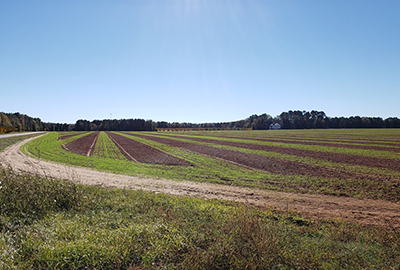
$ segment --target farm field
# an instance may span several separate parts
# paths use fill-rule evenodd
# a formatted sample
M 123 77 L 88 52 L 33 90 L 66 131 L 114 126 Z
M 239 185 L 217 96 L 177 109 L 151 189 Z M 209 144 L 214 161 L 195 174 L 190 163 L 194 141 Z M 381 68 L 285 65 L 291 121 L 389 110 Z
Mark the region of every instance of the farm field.
M 386 200 L 396 202 L 400 201 L 400 130 L 394 129 L 362 130 L 294 130 L 260 131 L 142 132 L 118 132 L 52 133 L 32 141 L 24 147 L 25 152 L 44 159 L 74 165 L 89 167 L 100 170 L 129 175 L 214 183 L 237 186 L 254 187 L 269 190 Z
M 1 189 L 0 202 L 0 269 L 179 269 L 397 269 L 399 265 L 399 203 L 395 193 L 379 190 L 379 186 L 394 191 L 399 181 L 397 165 L 398 131 L 394 130 L 355 130 L 311 131 L 239 131 L 159 133 L 155 132 L 88 132 L 50 133 L 27 142 L 21 142 L 0 152 L 0 159 L 14 165 L 21 164 L 23 172 L 27 165 L 45 173 L 43 178 L 0 168 Z M 196 198 L 195 192 L 207 194 L 207 200 Z M 346 221 L 347 214 L 352 215 L 357 222 Z M 35 157 L 25 157 L 20 150 Z M 78 166 L 82 168 L 61 165 L 56 163 Z M 179 187 L 169 193 L 171 186 Z M 319 215 L 305 215 L 312 211 Z M 303 204 L 303 209 L 292 208 Z

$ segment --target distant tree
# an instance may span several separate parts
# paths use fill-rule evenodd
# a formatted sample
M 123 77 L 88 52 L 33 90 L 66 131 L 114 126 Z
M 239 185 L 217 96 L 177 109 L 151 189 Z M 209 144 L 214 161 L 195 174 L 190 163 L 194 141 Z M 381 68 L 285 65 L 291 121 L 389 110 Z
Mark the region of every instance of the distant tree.
M 0 114 L 0 124 L 1 126 L 5 126 L 12 127 L 12 125 L 9 119 L 6 115 L 7 114 L 1 113 Z
M 272 116 L 269 115 L 265 113 L 259 116 L 257 115 L 253 115 L 246 120 L 250 123 L 253 130 L 265 130 L 269 128 L 270 124 L 274 123 L 273 122 L 273 120 Z
M 162 122 L 157 122 L 157 128 L 169 128 L 169 123 L 165 121 L 160 121 Z
M 87 120 L 77 120 L 76 124 L 75 125 L 75 131 L 90 131 L 90 122 Z
M 400 119 L 396 117 L 390 117 L 384 120 L 384 126 L 387 128 L 400 128 Z

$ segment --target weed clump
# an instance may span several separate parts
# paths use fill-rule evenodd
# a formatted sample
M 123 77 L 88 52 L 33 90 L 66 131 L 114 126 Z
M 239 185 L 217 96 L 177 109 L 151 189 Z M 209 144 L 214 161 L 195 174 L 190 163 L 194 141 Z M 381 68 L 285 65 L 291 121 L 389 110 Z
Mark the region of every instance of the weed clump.
M 81 201 L 81 192 L 77 185 L 69 181 L 65 181 L 47 178 L 42 178 L 37 176 L 26 174 L 19 174 L 10 169 L 7 170 L 0 167 L 0 215 L 4 215 L 18 217 L 40 217 L 51 211 L 66 211 L 79 208 Z

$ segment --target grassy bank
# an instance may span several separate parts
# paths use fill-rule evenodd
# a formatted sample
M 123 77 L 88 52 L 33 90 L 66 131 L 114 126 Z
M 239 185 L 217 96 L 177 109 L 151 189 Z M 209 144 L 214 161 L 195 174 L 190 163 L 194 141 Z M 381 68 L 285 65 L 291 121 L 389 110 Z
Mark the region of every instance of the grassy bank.
M 232 202 L 210 201 L 121 189 L 105 189 L 97 187 L 77 185 L 70 182 L 27 176 L 0 169 L 0 269 L 183 269 L 366 269 L 394 269 L 400 266 L 400 233 L 390 229 L 377 227 L 367 228 L 335 220 L 325 221 L 309 221 L 294 213 L 277 214 L 272 211 L 262 211 Z
M 28 135 L 24 135 L 12 137 L 2 138 L 0 138 L 0 151 L 2 151 L 6 148 L 11 145 L 19 142 L 23 140 L 28 138 L 33 137 L 40 135 L 41 134 L 30 134 Z

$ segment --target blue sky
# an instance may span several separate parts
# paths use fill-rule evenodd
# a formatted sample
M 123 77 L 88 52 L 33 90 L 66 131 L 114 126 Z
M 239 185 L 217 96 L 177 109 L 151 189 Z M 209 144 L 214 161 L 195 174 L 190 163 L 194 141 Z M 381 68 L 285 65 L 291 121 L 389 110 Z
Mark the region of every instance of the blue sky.
M 273 116 L 289 110 L 323 110 L 329 116 L 355 116 L 400 117 L 400 1 L 340 0 L 330 1 L 310 0 L 294 1 L 242 0 L 131 0 L 127 1 L 79 0 L 59 1 L 39 0 L 35 1 L 0 1 L 0 111 L 24 113 L 47 122 L 75 123 L 78 119 L 139 118 L 173 122 L 219 122 L 239 120 L 254 114 L 268 113 Z

